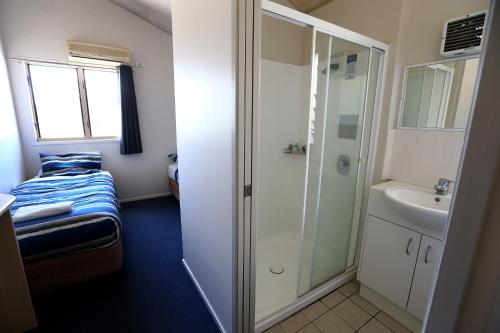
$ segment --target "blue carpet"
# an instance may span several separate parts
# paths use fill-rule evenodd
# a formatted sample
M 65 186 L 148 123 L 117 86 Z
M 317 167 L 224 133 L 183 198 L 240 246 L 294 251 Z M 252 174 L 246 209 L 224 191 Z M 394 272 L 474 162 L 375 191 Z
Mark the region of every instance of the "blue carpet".
M 181 263 L 182 251 L 179 205 L 173 197 L 168 197 L 123 204 L 121 213 L 123 225 L 124 268 L 119 272 L 84 283 L 35 297 L 33 301 L 40 327 L 35 332 L 141 332 L 219 332 L 217 327 L 205 304 Z

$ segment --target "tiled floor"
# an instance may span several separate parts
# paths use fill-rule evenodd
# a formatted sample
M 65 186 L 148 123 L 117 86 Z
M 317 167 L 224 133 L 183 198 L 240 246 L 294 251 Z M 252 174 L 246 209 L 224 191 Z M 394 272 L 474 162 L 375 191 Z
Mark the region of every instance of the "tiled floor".
M 359 283 L 356 281 L 351 281 L 325 297 L 307 307 L 278 324 L 267 330 L 265 333 L 349 333 L 355 332 L 366 333 L 411 333 L 408 329 L 371 303 L 359 295 Z

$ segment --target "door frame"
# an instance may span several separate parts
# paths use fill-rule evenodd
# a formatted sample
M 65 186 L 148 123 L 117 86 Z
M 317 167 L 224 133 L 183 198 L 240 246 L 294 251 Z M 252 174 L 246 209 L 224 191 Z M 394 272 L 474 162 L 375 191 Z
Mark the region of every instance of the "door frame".
M 379 70 L 375 103 L 372 124 L 363 198 L 367 196 L 372 180 L 376 152 L 375 150 L 378 134 L 387 69 L 387 60 L 389 56 L 390 48 L 387 44 L 287 7 L 280 5 L 269 0 L 238 0 L 238 38 L 237 53 L 238 117 L 237 121 L 238 177 L 237 193 L 238 197 L 238 225 L 236 238 L 237 258 L 238 263 L 235 275 L 237 281 L 236 306 L 235 312 L 237 332 L 251 333 L 255 331 L 255 258 L 256 224 L 253 220 L 256 213 L 252 193 L 258 193 L 258 187 L 252 182 L 256 177 L 256 171 L 252 166 L 258 145 L 256 133 L 258 129 L 260 72 L 261 37 L 261 11 L 264 10 L 285 20 L 291 20 L 312 26 L 318 31 L 362 45 L 382 51 Z M 297 306 L 304 306 L 336 288 L 340 280 L 334 284 L 330 281 L 302 296 Z M 356 269 L 352 269 L 341 278 L 346 279 L 354 275 Z M 360 231 L 364 222 L 363 207 L 360 222 Z M 358 231 L 358 240 L 362 234 Z
M 236 282 L 236 291 L 233 318 L 235 318 L 235 331 L 243 333 L 253 333 L 255 325 L 254 313 L 255 291 L 255 282 L 252 278 L 252 272 L 254 268 L 252 237 L 253 233 L 251 221 L 251 194 L 246 191 L 252 183 L 252 130 L 254 101 L 258 99 L 258 92 L 254 88 L 259 69 L 254 66 L 254 54 L 260 54 L 260 49 L 256 50 L 254 46 L 254 34 L 261 34 L 255 27 L 260 27 L 260 22 L 256 24 L 254 20 L 260 20 L 260 0 L 237 0 L 237 30 L 236 37 L 238 41 L 236 52 L 237 66 L 236 70 L 237 98 L 237 118 L 236 122 L 237 134 L 236 138 L 237 160 L 237 225 L 235 238 L 236 258 L 237 265 L 234 275 Z

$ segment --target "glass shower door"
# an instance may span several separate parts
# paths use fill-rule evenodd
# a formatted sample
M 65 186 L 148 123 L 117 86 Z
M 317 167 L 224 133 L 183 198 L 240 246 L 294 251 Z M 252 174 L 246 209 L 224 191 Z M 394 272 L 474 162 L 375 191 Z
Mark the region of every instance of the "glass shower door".
M 271 16 L 263 13 L 261 31 L 259 114 L 254 126 L 258 142 L 256 149 L 254 164 L 257 171 L 253 181 L 257 195 L 255 199 L 256 211 L 255 215 L 256 221 L 256 269 L 255 318 L 260 320 L 288 305 L 296 300 L 299 271 L 299 260 L 301 247 L 302 213 L 305 189 L 306 165 L 306 155 L 302 148 L 307 144 L 307 139 L 310 73 L 310 55 L 312 54 L 313 28 Z M 289 36 L 288 43 L 281 43 L 283 36 Z
M 306 180 L 306 198 L 304 204 L 304 215 L 303 238 L 299 284 L 299 295 L 304 293 L 342 273 L 351 265 L 356 243 L 357 223 L 353 228 L 353 221 L 359 218 L 359 213 L 366 166 L 362 166 L 363 156 L 363 136 L 370 135 L 369 126 L 364 127 L 368 82 L 370 70 L 370 48 L 317 31 L 315 31 L 315 48 L 313 55 L 308 146 L 308 156 Z

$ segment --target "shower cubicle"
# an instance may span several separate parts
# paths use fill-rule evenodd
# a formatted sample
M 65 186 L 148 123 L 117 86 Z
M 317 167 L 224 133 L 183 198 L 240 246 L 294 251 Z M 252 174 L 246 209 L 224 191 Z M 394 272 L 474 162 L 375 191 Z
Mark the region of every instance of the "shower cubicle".
M 337 287 L 354 277 L 358 247 L 367 190 L 371 183 L 372 161 L 384 60 L 387 46 L 382 43 L 269 1 L 264 1 L 261 19 L 258 104 L 253 123 L 253 161 L 252 166 L 254 193 L 252 201 L 252 222 L 254 226 L 254 265 L 255 317 L 257 332 L 268 327 Z

